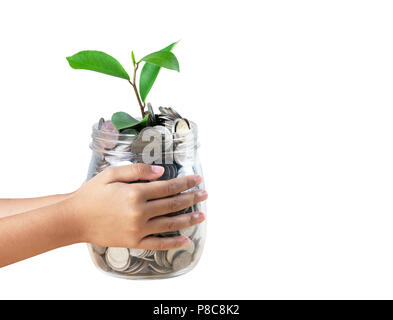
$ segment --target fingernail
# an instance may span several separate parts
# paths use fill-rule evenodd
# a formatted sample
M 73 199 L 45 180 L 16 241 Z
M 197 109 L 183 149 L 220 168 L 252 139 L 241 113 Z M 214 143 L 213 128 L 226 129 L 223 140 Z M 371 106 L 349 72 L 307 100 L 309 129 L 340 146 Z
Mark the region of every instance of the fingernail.
M 163 173 L 164 168 L 160 166 L 153 166 L 155 165 L 151 166 L 152 172 L 156 174 L 161 173 Z
M 201 212 L 194 212 L 193 214 L 193 218 L 199 220 L 204 218 L 204 214 Z
M 207 192 L 205 190 L 201 190 L 197 192 L 199 198 L 200 196 L 201 198 L 207 196 Z
M 197 175 L 195 176 L 194 177 L 194 181 L 197 185 L 201 183 L 202 181 L 202 180 L 201 176 Z

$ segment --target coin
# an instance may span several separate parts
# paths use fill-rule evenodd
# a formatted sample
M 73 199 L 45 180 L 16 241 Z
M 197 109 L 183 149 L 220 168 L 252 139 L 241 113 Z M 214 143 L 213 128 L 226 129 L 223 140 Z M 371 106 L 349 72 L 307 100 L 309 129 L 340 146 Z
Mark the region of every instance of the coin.
M 101 172 L 102 171 L 110 165 L 109 162 L 108 162 L 104 160 L 105 161 L 101 161 L 97 163 L 97 168 L 98 172 Z
M 99 145 L 104 148 L 107 149 L 111 149 L 116 146 L 117 142 L 116 139 L 116 135 L 120 132 L 115 128 L 110 120 L 107 120 L 102 123 L 96 135 L 96 139 Z M 98 129 L 98 124 L 97 127 Z
M 100 255 L 103 255 L 105 252 L 107 248 L 108 247 L 104 247 L 99 245 L 93 244 L 91 244 L 92 248 L 94 251 L 95 252 Z
M 102 130 L 101 129 L 105 121 L 104 118 L 100 118 L 98 123 L 97 128 L 98 130 Z
M 176 165 L 172 164 L 171 164 L 169 168 L 171 172 L 170 175 L 170 179 L 173 179 L 177 177 L 178 170 Z
M 149 261 L 140 260 L 140 262 L 137 266 L 136 264 L 133 269 L 127 270 L 127 273 L 130 274 L 134 274 L 143 273 L 147 271 L 148 271 Z
M 155 122 L 155 116 L 154 111 L 150 103 L 147 103 L 147 106 L 149 114 L 150 122 L 153 123 Z
M 166 108 L 169 110 L 171 114 L 172 114 L 176 117 L 178 118 L 182 118 L 180 114 L 173 108 L 171 107 Z
M 172 264 L 175 254 L 181 251 L 186 251 L 191 254 L 192 254 L 195 248 L 194 242 L 193 241 L 189 241 L 187 244 L 179 248 L 176 248 L 168 250 L 166 256 L 168 262 Z
M 133 164 L 131 161 L 124 160 L 122 161 L 116 162 L 110 165 L 113 167 L 116 167 L 121 166 Z
M 132 263 L 130 265 L 124 272 L 128 274 L 133 274 L 137 273 L 144 268 L 145 261 L 138 259 L 134 259 Z
M 134 153 L 138 161 L 150 164 L 156 161 L 162 160 L 162 144 L 161 133 L 157 130 L 152 127 L 147 127 L 142 129 L 135 140 L 131 143 L 131 152 Z
M 119 144 L 112 150 L 114 151 L 122 153 L 125 152 L 130 152 L 131 150 L 131 145 L 129 144 Z
M 129 251 L 130 255 L 139 258 L 143 258 L 148 256 L 151 255 L 150 250 L 140 249 L 134 248 L 130 248 Z
M 105 255 L 105 259 L 108 264 L 113 270 L 118 271 L 123 271 L 127 269 L 129 267 L 130 263 L 130 258 L 128 248 L 110 247 L 106 250 Z
M 184 166 L 193 162 L 194 158 L 194 150 L 190 150 L 189 146 L 183 143 L 179 143 L 176 147 L 174 151 L 174 161 L 178 164 L 182 166 Z
M 191 264 L 192 258 L 192 254 L 186 251 L 183 251 L 179 252 L 174 256 L 172 266 L 175 271 L 181 270 L 182 269 L 186 267 Z
M 161 116 L 167 117 L 175 120 L 176 116 L 172 111 L 165 107 L 160 106 L 159 109 L 159 110 L 161 113 L 160 117 Z
M 179 230 L 180 234 L 189 238 L 191 238 L 194 234 L 196 232 L 196 228 L 198 228 L 194 225 L 192 226 L 190 226 L 186 228 Z
M 158 180 L 160 181 L 165 180 L 169 180 L 177 177 L 177 170 L 178 172 L 176 165 L 172 164 L 162 164 L 164 165 L 158 164 L 163 167 L 164 167 L 164 172 L 162 176 L 157 179 Z
M 156 250 L 154 254 L 154 259 L 157 264 L 162 267 L 168 268 L 172 267 L 171 266 L 166 257 L 166 251 L 158 250 Z
M 154 262 L 153 262 L 149 264 L 150 269 L 154 272 L 158 274 L 164 274 L 169 272 L 168 268 L 164 267 L 161 266 Z
M 179 118 L 174 121 L 174 123 L 173 132 L 176 133 L 176 136 L 181 137 L 183 137 L 189 134 L 190 132 L 190 126 L 188 120 L 183 118 Z

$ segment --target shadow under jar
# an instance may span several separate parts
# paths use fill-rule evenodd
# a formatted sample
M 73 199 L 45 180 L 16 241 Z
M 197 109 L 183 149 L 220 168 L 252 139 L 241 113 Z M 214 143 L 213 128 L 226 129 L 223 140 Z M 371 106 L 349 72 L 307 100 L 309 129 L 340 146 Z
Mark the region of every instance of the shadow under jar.
M 137 134 L 124 134 L 98 130 L 98 124 L 93 125 L 92 142 L 90 146 L 93 152 L 88 174 L 87 181 L 99 173 L 109 167 L 137 163 L 160 165 L 164 167 L 164 174 L 157 180 L 167 180 L 187 175 L 198 174 L 203 177 L 197 151 L 198 147 L 198 136 L 197 127 L 194 122 L 189 122 L 190 130 L 185 134 L 171 133 L 171 127 L 164 124 L 143 129 Z M 94 264 L 101 270 L 110 275 L 133 279 L 144 279 L 169 278 L 183 274 L 191 270 L 198 262 L 203 250 L 206 232 L 206 221 L 199 224 L 178 231 L 162 233 L 156 236 L 167 237 L 179 235 L 186 235 L 191 241 L 183 247 L 169 250 L 149 250 L 130 248 L 104 247 L 93 244 L 88 244 L 89 251 Z M 181 211 L 167 214 L 167 216 L 177 215 L 195 211 L 201 211 L 206 214 L 205 201 Z M 205 188 L 203 183 L 197 187 L 192 189 Z

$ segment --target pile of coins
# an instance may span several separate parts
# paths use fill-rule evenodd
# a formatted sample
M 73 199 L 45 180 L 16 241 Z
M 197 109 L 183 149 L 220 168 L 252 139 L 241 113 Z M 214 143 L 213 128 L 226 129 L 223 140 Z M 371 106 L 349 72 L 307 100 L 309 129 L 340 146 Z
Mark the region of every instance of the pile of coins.
M 94 143 L 98 145 L 100 152 L 94 152 L 95 156 L 90 169 L 89 179 L 109 167 L 141 162 L 164 166 L 164 174 L 157 180 L 167 180 L 182 176 L 200 173 L 195 166 L 194 155 L 197 146 L 193 132 L 191 123 L 172 108 L 166 108 L 160 107 L 161 114 L 155 115 L 149 103 L 148 108 L 150 121 L 153 125 L 142 129 L 137 135 L 120 135 L 114 141 L 110 133 L 102 132 L 105 123 L 102 118 L 97 125 L 97 132 Z M 90 244 L 90 252 L 95 263 L 102 270 L 124 276 L 143 276 L 168 275 L 187 268 L 199 259 L 202 251 L 204 232 L 204 223 L 176 231 L 157 234 L 154 236 L 165 237 L 184 235 L 191 240 L 188 244 L 180 248 L 160 251 L 129 248 L 106 247 Z M 167 214 L 166 216 L 172 216 L 197 211 L 203 211 L 200 203 L 180 211 Z M 154 139 L 146 139 L 146 135 L 148 138 L 155 137 Z M 157 152 L 152 154 L 152 150 Z

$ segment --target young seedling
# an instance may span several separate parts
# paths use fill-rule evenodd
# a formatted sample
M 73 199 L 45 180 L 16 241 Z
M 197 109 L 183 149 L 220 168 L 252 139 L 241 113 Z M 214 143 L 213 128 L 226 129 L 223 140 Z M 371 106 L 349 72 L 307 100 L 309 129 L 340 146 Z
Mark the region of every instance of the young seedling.
M 131 132 L 136 129 L 142 128 L 148 125 L 150 114 L 145 113 L 146 98 L 152 87 L 158 75 L 161 68 L 179 71 L 179 64 L 177 58 L 171 51 L 178 42 L 175 42 L 161 50 L 147 55 L 138 61 L 136 60 L 133 50 L 131 53 L 131 57 L 134 69 L 132 80 L 118 60 L 106 53 L 99 51 L 88 50 L 79 52 L 67 58 L 70 66 L 75 69 L 81 69 L 94 71 L 127 80 L 133 88 L 141 111 L 142 120 L 138 121 L 126 112 L 117 112 L 112 115 L 111 121 L 116 129 Z M 139 78 L 139 92 L 136 80 L 139 67 L 142 62 L 144 63 Z

